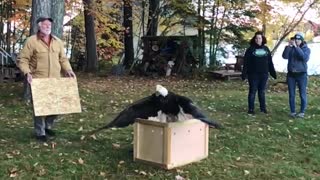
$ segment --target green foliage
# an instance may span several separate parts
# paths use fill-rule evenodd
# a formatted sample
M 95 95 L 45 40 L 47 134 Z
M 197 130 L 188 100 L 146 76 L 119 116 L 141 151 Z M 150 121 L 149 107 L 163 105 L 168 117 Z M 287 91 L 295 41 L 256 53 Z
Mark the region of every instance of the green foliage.
M 122 41 L 123 35 L 123 28 L 121 22 L 121 10 L 120 6 L 118 2 L 114 2 L 112 3 L 104 1 L 99 1 L 97 0 L 94 4 L 95 11 L 91 12 L 95 17 L 95 29 L 97 40 L 97 48 L 99 60 L 111 60 L 113 56 L 123 49 L 123 45 Z M 85 52 L 85 35 L 84 22 L 84 18 L 83 14 L 79 14 L 73 21 L 74 30 L 73 35 L 77 37 L 75 37 L 74 48 L 81 52 Z
M 193 5 L 191 0 L 183 1 L 185 0 L 172 0 L 168 1 L 163 1 L 163 3 L 161 7 L 160 8 L 160 14 L 159 12 L 160 20 L 160 29 L 162 29 L 162 35 L 166 34 L 170 31 L 180 31 L 181 34 L 183 34 L 181 27 L 181 26 L 186 27 L 195 27 L 198 25 L 197 20 L 197 16 L 195 6 Z
M 210 2 L 211 4 L 207 4 L 205 11 L 211 12 L 211 16 L 206 18 L 209 19 L 205 25 L 208 30 L 204 31 L 210 36 L 210 65 L 216 66 L 217 62 L 217 55 L 219 51 L 224 53 L 224 48 L 225 44 L 233 44 L 233 47 L 241 56 L 247 46 L 248 39 L 245 38 L 244 33 L 250 32 L 254 30 L 254 27 L 251 21 L 255 16 L 255 14 L 248 5 L 246 0 L 231 0 L 227 1 L 223 0 L 220 1 Z
M 244 34 L 253 30 L 252 20 L 255 16 L 255 12 L 252 11 L 248 5 L 248 1 L 244 0 L 230 0 L 208 1 L 200 1 L 201 11 L 199 15 L 197 11 L 197 5 L 191 1 L 174 0 L 164 1 L 160 9 L 160 15 L 161 19 L 160 26 L 162 36 L 170 32 L 177 32 L 183 35 L 186 28 L 193 29 L 196 33 L 200 27 L 205 33 L 206 42 L 209 41 L 208 43 L 210 47 L 211 64 L 215 64 L 217 54 L 221 54 L 224 55 L 225 51 L 224 46 L 227 44 L 232 44 L 238 53 L 242 53 L 247 45 L 248 39 L 246 39 Z M 202 40 L 202 37 L 198 38 Z

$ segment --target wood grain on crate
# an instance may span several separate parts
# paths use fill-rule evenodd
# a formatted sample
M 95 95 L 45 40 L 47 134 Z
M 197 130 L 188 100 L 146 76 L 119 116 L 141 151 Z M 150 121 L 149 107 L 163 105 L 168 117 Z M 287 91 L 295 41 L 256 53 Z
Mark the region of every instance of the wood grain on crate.
M 157 122 L 140 119 L 137 120 L 134 126 L 134 161 L 142 162 L 161 167 L 166 169 L 170 169 L 194 162 L 200 161 L 208 156 L 208 151 L 209 129 L 208 125 L 196 119 L 178 122 L 168 123 Z

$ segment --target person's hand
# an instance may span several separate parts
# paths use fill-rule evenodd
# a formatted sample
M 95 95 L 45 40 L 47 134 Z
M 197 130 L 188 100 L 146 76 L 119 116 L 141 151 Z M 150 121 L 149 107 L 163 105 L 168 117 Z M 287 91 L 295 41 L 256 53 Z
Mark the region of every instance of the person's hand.
M 72 70 L 68 70 L 66 73 L 66 76 L 69 77 L 75 78 L 76 76 L 74 72 Z
M 293 47 L 297 47 L 296 42 L 294 40 L 292 44 Z
M 29 73 L 26 74 L 27 81 L 30 85 L 32 82 L 32 75 Z
M 289 40 L 289 46 L 292 47 L 294 43 L 294 40 Z

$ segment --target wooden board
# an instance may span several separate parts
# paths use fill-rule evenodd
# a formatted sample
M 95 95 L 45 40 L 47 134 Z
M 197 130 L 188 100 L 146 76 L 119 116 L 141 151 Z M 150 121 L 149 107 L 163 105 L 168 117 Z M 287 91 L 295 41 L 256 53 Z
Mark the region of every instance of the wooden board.
M 243 72 L 231 70 L 217 70 L 216 71 L 212 71 L 208 72 L 211 73 L 214 77 L 224 79 L 229 80 L 233 78 L 240 78 L 242 73 Z
M 81 112 L 81 108 L 79 95 L 78 91 L 77 80 L 74 78 L 36 78 L 32 80 L 31 87 L 32 97 L 35 116 L 56 115 L 60 114 L 77 113 Z

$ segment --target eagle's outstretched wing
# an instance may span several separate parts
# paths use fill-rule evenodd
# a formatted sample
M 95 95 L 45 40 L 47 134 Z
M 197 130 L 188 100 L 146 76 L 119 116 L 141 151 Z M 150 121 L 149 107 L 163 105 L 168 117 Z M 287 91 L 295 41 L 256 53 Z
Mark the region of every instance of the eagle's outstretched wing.
M 129 126 L 129 125 L 134 123 L 136 118 L 148 119 L 148 117 L 155 116 L 157 116 L 158 111 L 160 110 L 156 96 L 153 93 L 153 95 L 146 97 L 135 102 L 119 113 L 119 115 L 109 123 L 106 125 L 90 132 L 90 134 L 93 134 L 98 132 L 101 130 L 114 127 L 124 127 Z
M 201 112 L 200 108 L 195 105 L 192 100 L 184 96 L 178 95 L 176 95 L 177 101 L 178 102 L 180 107 L 182 108 L 184 112 L 191 115 L 196 119 L 198 119 L 207 124 L 211 127 L 215 127 L 215 128 L 219 129 L 223 128 L 222 125 L 215 121 L 211 120 L 210 120 Z

